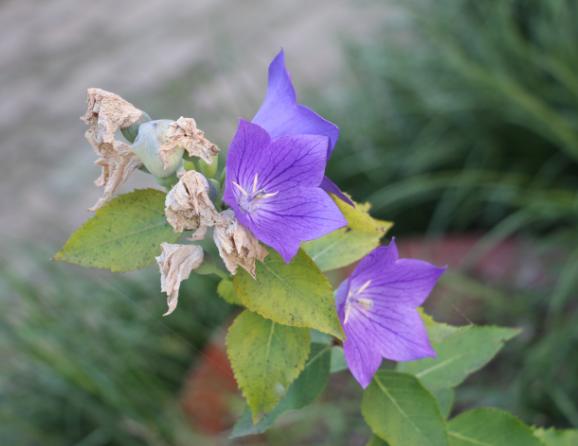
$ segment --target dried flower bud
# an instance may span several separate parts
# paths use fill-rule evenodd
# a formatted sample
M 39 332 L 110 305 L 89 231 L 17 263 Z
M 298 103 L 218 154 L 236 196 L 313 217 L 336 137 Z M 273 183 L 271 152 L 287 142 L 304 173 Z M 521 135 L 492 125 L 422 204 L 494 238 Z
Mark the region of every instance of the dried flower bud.
M 231 210 L 226 210 L 221 213 L 221 219 L 214 229 L 213 235 L 214 241 L 225 264 L 231 274 L 235 274 L 239 265 L 243 268 L 253 277 L 255 277 L 255 260 L 263 261 L 268 253 L 259 243 L 249 230 L 239 223 Z
M 140 124 L 137 136 L 132 146 L 132 150 L 138 157 L 151 174 L 158 178 L 164 178 L 174 174 L 181 165 L 184 149 L 180 146 L 169 152 L 163 152 L 162 158 L 160 150 L 162 144 L 166 142 L 167 137 L 167 133 L 174 121 L 168 120 L 156 120 Z
M 144 113 L 116 94 L 97 88 L 89 88 L 87 91 L 87 100 L 88 104 L 86 114 L 81 118 L 89 127 L 85 134 L 86 137 L 98 154 L 102 156 L 104 151 L 105 152 L 114 150 L 113 144 L 115 140 L 115 134 L 117 130 L 129 127 L 140 119 Z
M 161 243 L 162 254 L 156 258 L 161 274 L 161 290 L 167 294 L 167 302 L 168 308 L 163 317 L 171 314 L 175 309 L 178 303 L 178 295 L 181 282 L 187 279 L 192 271 L 197 268 L 202 264 L 204 255 L 203 250 L 200 246 L 192 245 L 185 245 Z
M 95 163 L 103 168 L 100 176 L 95 183 L 98 187 L 104 187 L 104 195 L 90 210 L 95 210 L 109 200 L 121 184 L 125 182 L 130 173 L 140 165 L 140 161 L 131 151 L 128 145 L 115 139 L 116 130 L 129 127 L 143 117 L 144 113 L 119 96 L 107 91 L 91 87 L 87 92 L 87 98 L 88 106 L 85 115 L 81 118 L 89 127 L 84 135 L 100 158 Z
M 215 156 L 218 154 L 219 150 L 217 146 L 205 138 L 203 131 L 197 128 L 196 121 L 192 118 L 187 118 L 181 117 L 171 124 L 166 134 L 166 139 L 160 149 L 160 156 L 164 163 L 168 164 L 173 156 L 172 153 L 177 150 L 185 150 L 189 156 L 194 156 L 200 158 L 207 163 L 211 164 Z
M 165 204 L 165 214 L 168 222 L 177 232 L 181 232 L 185 230 L 199 230 L 204 234 L 205 227 L 212 226 L 218 221 L 219 216 L 209 196 L 209 184 L 206 178 L 201 174 L 193 170 L 185 172 L 180 178 L 178 183 L 170 190 L 166 197 Z

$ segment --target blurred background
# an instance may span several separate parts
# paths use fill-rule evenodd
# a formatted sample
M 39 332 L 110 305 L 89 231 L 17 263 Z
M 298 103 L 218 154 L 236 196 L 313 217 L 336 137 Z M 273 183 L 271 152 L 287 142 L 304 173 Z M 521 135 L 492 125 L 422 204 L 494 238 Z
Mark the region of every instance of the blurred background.
M 114 91 L 155 117 L 193 116 L 211 139 L 226 149 L 239 117 L 252 118 L 265 92 L 267 64 L 282 46 L 301 100 L 340 125 L 342 134 L 329 166 L 329 175 L 359 201 L 372 201 L 375 216 L 391 220 L 403 254 L 451 265 L 428 309 L 438 319 L 457 324 L 482 323 L 518 326 L 524 330 L 486 369 L 473 375 L 458 391 L 455 411 L 478 405 L 503 406 L 531 424 L 578 428 L 578 3 L 572 0 L 403 0 L 233 1 L 215 0 L 144 2 L 135 1 L 7 0 L 0 2 L 0 317 L 0 445 L 104 445 L 364 445 L 369 432 L 358 415 L 359 389 L 344 375 L 335 375 L 319 404 L 299 412 L 286 414 L 269 434 L 242 440 L 227 440 L 230 427 L 243 408 L 223 352 L 221 338 L 235 310 L 216 296 L 214 280 L 193 278 L 186 283 L 177 312 L 165 319 L 156 268 L 124 275 L 86 270 L 48 260 L 76 227 L 90 215 L 86 210 L 100 194 L 91 182 L 99 175 L 79 117 L 84 112 L 86 87 L 95 86 Z M 124 190 L 153 184 L 144 176 L 135 175 Z

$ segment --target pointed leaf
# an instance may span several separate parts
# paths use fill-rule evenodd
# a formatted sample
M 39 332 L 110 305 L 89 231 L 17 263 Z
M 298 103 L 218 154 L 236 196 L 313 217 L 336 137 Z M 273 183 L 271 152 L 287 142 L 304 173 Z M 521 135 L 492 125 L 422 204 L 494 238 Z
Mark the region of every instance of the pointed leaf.
M 347 226 L 339 229 L 319 239 L 305 243 L 302 247 L 322 271 L 326 271 L 346 266 L 362 258 L 379 245 L 380 240 L 391 227 L 393 223 L 375 219 L 369 215 L 370 203 L 357 204 L 353 207 L 339 199 L 334 200 L 348 222 Z
M 451 412 L 454 403 L 455 397 L 455 391 L 450 388 L 445 388 L 434 391 L 433 394 L 438 402 L 442 416 L 447 419 Z
M 97 211 L 93 216 L 74 232 L 61 250 L 55 255 L 53 259 L 83 266 L 108 269 L 114 272 L 135 270 L 152 264 L 161 251 L 160 244 L 164 242 L 172 243 L 178 239 L 181 234 L 175 233 L 166 221 L 164 213 L 165 193 L 152 189 L 145 189 L 118 196 Z
M 462 383 L 468 375 L 479 369 L 489 362 L 502 347 L 505 342 L 519 333 L 518 329 L 489 326 L 468 326 L 450 329 L 444 324 L 435 324 L 428 327 L 432 340 L 432 344 L 437 354 L 436 358 L 431 358 L 398 364 L 397 370 L 414 375 L 430 390 L 455 387 Z
M 343 347 L 339 346 L 333 346 L 331 354 L 331 358 L 330 373 L 336 373 L 349 369 L 346 361 L 344 352 Z
M 236 319 L 230 328 L 227 337 L 227 352 L 237 382 L 251 409 L 254 422 L 258 421 L 264 414 L 272 410 L 285 395 L 291 383 L 298 377 L 306 362 L 310 349 L 310 336 L 308 330 L 299 328 L 285 326 L 263 318 L 256 314 L 245 310 Z
M 364 393 L 362 403 L 362 414 L 372 431 L 391 446 L 447 446 L 448 442 L 444 422 L 435 398 L 425 389 L 415 377 L 408 375 L 391 371 L 379 371 L 375 376 L 373 381 Z
M 574 430 L 566 429 L 568 430 L 545 429 L 535 429 L 534 432 L 535 436 L 543 442 L 545 446 L 574 446 L 578 445 L 578 430 Z
M 224 300 L 229 303 L 233 305 L 242 305 L 237 296 L 234 289 L 233 282 L 229 279 L 222 279 L 219 283 L 217 287 L 217 294 Z
M 256 424 L 252 424 L 250 411 L 247 409 L 235 425 L 231 434 L 231 438 L 235 438 L 250 435 L 256 435 L 264 432 L 272 426 L 276 419 L 285 412 L 302 408 L 314 401 L 323 391 L 326 386 L 329 374 L 329 367 L 331 346 L 326 345 L 316 344 L 312 344 L 311 353 L 303 371 L 297 379 L 291 386 L 286 396 L 271 412 L 267 414 Z
M 276 252 L 271 251 L 263 263 L 258 261 L 255 280 L 245 271 L 238 272 L 234 279 L 234 285 L 237 296 L 244 306 L 266 318 L 270 319 L 278 323 L 291 326 L 312 328 L 343 339 L 343 332 L 337 316 L 335 307 L 332 287 L 328 280 L 311 260 L 303 251 L 299 251 L 295 258 L 287 265 Z
M 507 412 L 491 408 L 482 408 L 468 411 L 461 414 L 448 423 L 448 430 L 450 446 L 544 446 L 543 443 L 534 436 L 532 430 L 518 419 Z

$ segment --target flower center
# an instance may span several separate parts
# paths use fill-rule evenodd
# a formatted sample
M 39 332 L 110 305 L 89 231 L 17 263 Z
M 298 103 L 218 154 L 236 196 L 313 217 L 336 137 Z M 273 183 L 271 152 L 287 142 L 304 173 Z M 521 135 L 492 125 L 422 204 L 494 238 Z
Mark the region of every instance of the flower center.
M 347 323 L 351 315 L 352 309 L 355 308 L 364 311 L 370 311 L 373 307 L 373 300 L 367 297 L 363 296 L 364 291 L 369 287 L 372 281 L 368 279 L 362 286 L 355 290 L 350 290 L 346 299 L 345 306 L 345 311 L 344 324 Z
M 258 174 L 255 174 L 252 184 L 251 189 L 245 188 L 236 182 L 232 182 L 238 192 L 237 197 L 239 205 L 245 212 L 250 213 L 254 212 L 265 200 L 278 194 L 278 191 L 268 193 L 264 188 L 260 188 L 258 184 Z

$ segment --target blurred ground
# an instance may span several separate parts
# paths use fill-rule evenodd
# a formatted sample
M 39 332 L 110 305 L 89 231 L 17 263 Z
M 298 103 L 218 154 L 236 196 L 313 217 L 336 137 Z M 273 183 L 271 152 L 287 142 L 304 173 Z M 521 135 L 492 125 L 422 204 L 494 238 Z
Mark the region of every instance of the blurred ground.
M 301 91 L 308 88 L 326 91 L 343 61 L 340 47 L 346 37 L 366 35 L 384 16 L 383 8 L 378 5 L 351 0 L 279 1 L 167 0 L 162 2 L 122 1 L 107 0 L 96 2 L 62 0 L 47 2 L 21 0 L 0 2 L 0 189 L 0 234 L 4 240 L 25 238 L 59 245 L 71 230 L 87 218 L 86 208 L 94 202 L 99 193 L 92 183 L 98 172 L 93 163 L 95 157 L 83 137 L 84 127 L 78 118 L 83 112 L 86 87 L 96 86 L 114 91 L 152 114 L 176 118 L 181 114 L 193 115 L 209 135 L 225 147 L 239 116 L 250 117 L 255 111 L 266 87 L 266 65 L 281 47 L 286 48 L 289 65 Z M 137 178 L 127 188 L 139 183 Z

